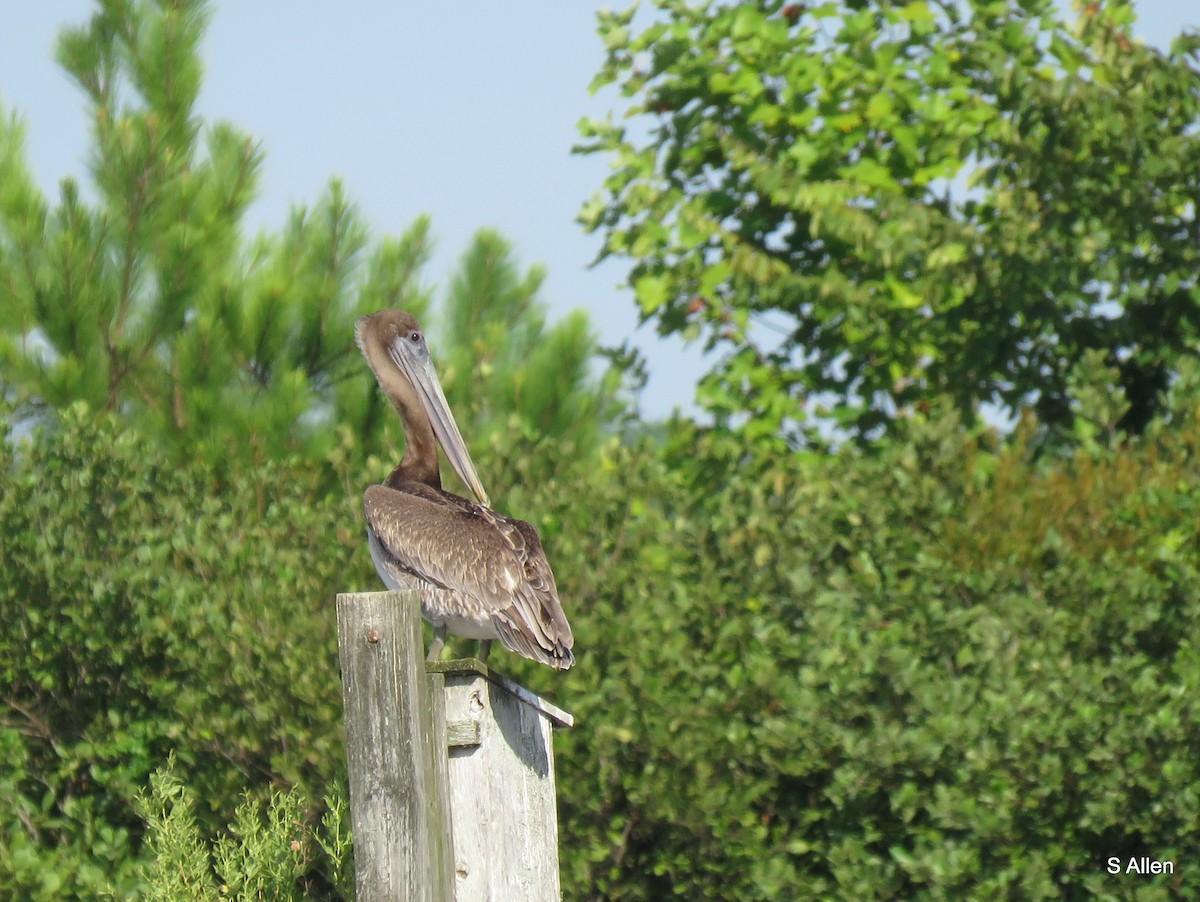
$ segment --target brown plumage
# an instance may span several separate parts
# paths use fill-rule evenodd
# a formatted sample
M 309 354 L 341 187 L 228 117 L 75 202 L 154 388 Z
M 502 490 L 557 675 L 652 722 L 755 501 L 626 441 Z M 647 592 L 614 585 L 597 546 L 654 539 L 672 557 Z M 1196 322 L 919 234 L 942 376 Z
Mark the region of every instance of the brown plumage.
M 401 416 L 406 436 L 405 455 L 383 484 L 368 487 L 363 497 L 371 552 L 379 576 L 390 588 L 416 588 L 420 594 L 423 616 L 432 623 L 436 634 L 428 656 L 431 661 L 439 655 L 447 632 L 482 641 L 480 656 L 485 658 L 492 639 L 526 657 L 564 670 L 574 664 L 572 633 L 560 603 L 554 578 L 533 525 L 493 512 L 434 373 L 422 331 L 413 316 L 396 311 L 382 311 L 359 320 L 355 338 L 381 386 Z M 442 490 L 436 450 L 439 443 L 457 474 L 482 503 L 476 503 Z

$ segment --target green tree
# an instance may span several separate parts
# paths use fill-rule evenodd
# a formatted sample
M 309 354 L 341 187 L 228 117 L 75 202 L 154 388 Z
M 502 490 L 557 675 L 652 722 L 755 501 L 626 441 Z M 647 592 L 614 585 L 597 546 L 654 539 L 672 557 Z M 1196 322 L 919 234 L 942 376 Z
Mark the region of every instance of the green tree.
M 24 158 L 22 121 L 13 114 L 0 115 L 0 389 L 28 417 L 44 416 L 79 400 L 117 415 L 178 455 L 225 462 L 275 460 L 294 453 L 318 460 L 337 443 L 359 457 L 393 452 L 400 432 L 386 428 L 385 406 L 352 340 L 355 318 L 383 307 L 402 307 L 424 318 L 433 295 L 422 277 L 431 249 L 430 221 L 420 217 L 400 236 L 371 239 L 367 225 L 336 178 L 313 205 L 295 207 L 281 231 L 245 238 L 242 221 L 256 194 L 264 154 L 249 136 L 226 122 L 206 123 L 194 112 L 201 81 L 200 47 L 210 10 L 204 0 L 162 2 L 103 2 L 88 24 L 63 30 L 57 58 L 86 96 L 93 129 L 89 185 L 65 178 L 56 206 L 36 187 Z M 508 334 L 446 331 L 461 369 L 455 396 L 476 401 L 461 425 L 469 439 L 484 442 L 499 422 L 528 434 L 569 430 L 581 446 L 594 442 L 614 410 L 609 380 L 593 378 L 587 367 L 597 350 L 582 313 L 549 327 L 533 295 L 542 277 L 537 269 L 519 277 L 511 249 L 496 235 L 478 236 L 463 265 L 486 269 L 457 274 L 448 317 L 470 319 L 456 311 L 465 293 Z M 466 358 L 487 343 L 503 361 L 500 383 Z
M 616 86 L 629 103 L 630 124 L 585 120 L 586 151 L 611 155 L 615 169 L 581 215 L 587 228 L 604 234 L 603 255 L 631 259 L 629 279 L 645 319 L 726 352 L 700 385 L 699 399 L 722 422 L 744 422 L 746 435 L 798 436 L 817 412 L 859 436 L 877 435 L 902 412 L 947 392 L 969 418 L 984 401 L 1014 410 L 1033 402 L 1044 425 L 1070 427 L 1069 373 L 1087 350 L 1101 350 L 1118 371 L 1131 407 L 1122 427 L 1135 432 L 1155 413 L 1178 358 L 1195 353 L 1200 332 L 1200 236 L 1196 200 L 1200 179 L 1200 37 L 1180 35 L 1167 55 L 1132 39 L 1133 6 L 1123 0 L 1090 2 L 1075 22 L 1063 22 L 1053 0 L 784 3 L 654 1 L 656 14 L 640 32 L 633 29 L 634 11 L 600 14 L 600 32 L 609 54 L 592 87 Z
M 529 457 L 539 464 L 534 473 L 523 469 L 523 478 L 536 478 L 559 469 L 563 464 L 595 449 L 623 414 L 617 396 L 620 369 L 612 365 L 596 380 L 589 369 L 598 348 L 585 313 L 578 310 L 552 326 L 546 325 L 544 305 L 538 298 L 546 272 L 537 265 L 521 273 L 510 243 L 495 231 L 481 230 L 473 239 L 447 289 L 441 315 L 434 317 L 435 354 L 452 408 L 481 452 L 480 465 L 490 478 L 512 482 L 516 457 Z

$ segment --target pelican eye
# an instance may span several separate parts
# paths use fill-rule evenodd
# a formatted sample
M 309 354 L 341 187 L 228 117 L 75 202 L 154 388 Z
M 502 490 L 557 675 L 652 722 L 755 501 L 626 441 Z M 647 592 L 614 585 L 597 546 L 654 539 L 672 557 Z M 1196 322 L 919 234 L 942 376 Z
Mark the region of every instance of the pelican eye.
M 422 337 L 420 331 L 412 331 L 409 336 L 410 340 L 414 343 L 420 343 Z

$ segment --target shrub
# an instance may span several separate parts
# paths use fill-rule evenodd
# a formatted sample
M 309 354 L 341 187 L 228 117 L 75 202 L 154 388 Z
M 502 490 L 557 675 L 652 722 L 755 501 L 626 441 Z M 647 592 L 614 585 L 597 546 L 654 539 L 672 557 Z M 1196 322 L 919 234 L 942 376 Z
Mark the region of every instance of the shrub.
M 6 710 L 0 737 L 5 752 L 0 767 L 0 895 L 53 899 L 90 898 L 111 882 L 120 892 L 136 886 L 133 862 L 143 827 L 132 803 L 153 772 L 174 751 L 180 775 L 195 795 L 199 820 L 209 830 L 222 826 L 246 789 L 261 800 L 274 789 L 296 785 L 318 798 L 338 782 L 344 770 L 333 593 L 373 582 L 349 499 L 316 495 L 320 474 L 310 465 L 271 464 L 214 485 L 209 466 L 171 467 L 138 437 L 79 407 L 32 442 L 5 444 L 0 502 L 0 658 Z
M 495 663 L 576 714 L 578 726 L 557 736 L 564 897 L 619 899 L 1198 897 L 1181 879 L 1185 854 L 1200 845 L 1200 653 L 1192 636 L 1200 616 L 1195 403 L 1182 398 L 1170 423 L 1152 424 L 1143 438 L 1046 453 L 1025 432 L 1006 444 L 939 414 L 907 421 L 898 439 L 871 452 L 777 456 L 759 453 L 725 432 L 675 424 L 665 447 L 611 443 L 602 456 L 554 479 L 518 477 L 501 506 L 532 519 L 542 534 L 577 636 L 578 667 L 561 676 L 509 655 Z M 6 481 L 0 488 L 1 643 L 7 708 L 0 734 L 0 893 L 28 898 L 92 898 L 108 885 L 125 894 L 147 889 L 154 873 L 134 799 L 171 752 L 196 818 L 195 847 L 207 854 L 209 838 L 250 834 L 241 801 L 273 837 L 270 799 L 290 785 L 317 799 L 339 784 L 343 762 L 332 592 L 375 586 L 357 526 L 357 489 L 328 499 L 311 487 L 332 482 L 305 465 L 264 467 L 217 486 L 205 466 L 169 468 L 113 424 L 77 411 L 29 444 L 4 445 Z M 1145 856 L 1175 860 L 1176 874 L 1156 879 L 1109 878 L 1106 859 Z M 313 853 L 302 879 L 336 899 L 328 857 Z
M 622 479 L 581 509 L 564 504 L 555 512 L 592 543 L 555 549 L 579 641 L 579 665 L 561 691 L 579 726 L 561 736 L 559 759 L 566 896 L 581 899 L 1050 898 L 1100 895 L 1112 898 L 1197 898 L 1178 873 L 1199 841 L 1200 650 L 1192 638 L 1200 612 L 1194 436 L 1111 447 L 1087 461 L 1082 454 L 1035 459 L 1020 444 L 996 450 L 987 434 L 967 434 L 952 417 L 909 423 L 903 439 L 868 456 L 763 458 L 718 431 L 686 430 L 665 464 L 617 450 L 609 463 Z M 1109 856 L 1175 859 L 1176 874 L 1156 881 L 1109 878 L 1103 866 Z

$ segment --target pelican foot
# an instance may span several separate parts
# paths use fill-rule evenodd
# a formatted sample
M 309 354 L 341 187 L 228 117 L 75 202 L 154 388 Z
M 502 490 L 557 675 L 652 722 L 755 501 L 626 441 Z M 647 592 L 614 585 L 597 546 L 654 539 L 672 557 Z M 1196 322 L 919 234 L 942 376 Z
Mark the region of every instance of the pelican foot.
M 438 661 L 444 648 L 447 634 L 447 629 L 445 625 L 434 628 L 434 638 L 430 645 L 426 660 L 428 662 L 434 662 Z
M 491 650 L 492 644 L 492 640 L 480 640 L 478 644 L 477 658 L 481 663 L 486 661 Z

